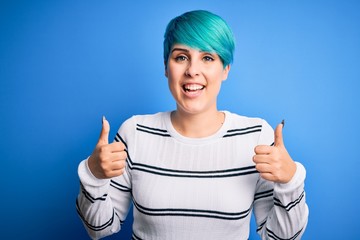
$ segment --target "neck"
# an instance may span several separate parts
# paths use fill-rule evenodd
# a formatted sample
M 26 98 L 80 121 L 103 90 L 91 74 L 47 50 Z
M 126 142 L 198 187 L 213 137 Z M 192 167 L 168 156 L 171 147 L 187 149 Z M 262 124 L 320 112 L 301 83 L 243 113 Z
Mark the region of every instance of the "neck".
M 197 114 L 191 114 L 183 112 L 178 110 L 171 113 L 171 120 L 174 127 L 180 134 L 186 137 L 197 138 L 207 137 L 217 132 L 221 127 L 225 119 L 225 114 L 216 110 Z

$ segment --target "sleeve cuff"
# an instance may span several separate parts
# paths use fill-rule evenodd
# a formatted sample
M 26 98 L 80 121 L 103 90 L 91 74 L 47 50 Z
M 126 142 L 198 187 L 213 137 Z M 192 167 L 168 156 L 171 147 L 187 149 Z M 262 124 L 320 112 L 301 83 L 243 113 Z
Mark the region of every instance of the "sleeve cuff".
M 297 162 L 295 162 L 297 167 L 296 170 L 296 171 L 292 179 L 287 183 L 281 184 L 283 183 L 276 183 L 274 187 L 274 190 L 277 192 L 286 192 L 293 191 L 298 188 L 302 186 L 303 186 L 305 179 L 306 175 L 306 171 L 304 167 L 301 163 Z
M 88 166 L 88 158 L 87 158 L 80 163 L 78 167 L 78 174 L 81 182 L 84 186 L 96 188 L 104 186 L 107 186 L 110 182 L 110 180 L 108 179 L 99 179 L 94 176 L 91 172 Z

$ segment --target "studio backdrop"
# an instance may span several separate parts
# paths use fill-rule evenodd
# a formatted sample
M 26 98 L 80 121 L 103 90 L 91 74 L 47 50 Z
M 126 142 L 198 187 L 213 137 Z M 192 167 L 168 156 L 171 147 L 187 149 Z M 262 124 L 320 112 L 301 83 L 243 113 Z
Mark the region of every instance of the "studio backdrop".
M 294 159 L 303 163 L 307 170 L 306 196 L 310 211 L 309 222 L 303 239 L 354 239 L 358 236 L 357 221 L 360 210 L 357 194 L 359 189 L 358 156 L 359 135 L 360 29 L 360 5 L 358 1 L 283 0 L 233 1 L 222 0 L 206 1 L 152 1 L 36 0 L 31 1 L 7 0 L 0 2 L 0 91 L 1 223 L 1 239 L 89 239 L 76 210 L 75 201 L 79 188 L 77 165 L 91 154 L 100 133 L 102 116 L 106 116 L 112 126 L 110 134 L 113 138 L 121 123 L 132 115 L 174 110 L 175 104 L 169 92 L 165 75 L 162 51 L 163 34 L 169 20 L 189 10 L 204 9 L 219 14 L 229 23 L 236 37 L 235 57 L 229 77 L 223 84 L 219 100 L 219 108 L 248 116 L 265 118 L 274 128 L 282 119 L 286 120 L 284 143 Z M 129 239 L 131 235 L 131 212 L 121 232 L 108 239 Z M 252 220 L 250 239 L 259 239 Z

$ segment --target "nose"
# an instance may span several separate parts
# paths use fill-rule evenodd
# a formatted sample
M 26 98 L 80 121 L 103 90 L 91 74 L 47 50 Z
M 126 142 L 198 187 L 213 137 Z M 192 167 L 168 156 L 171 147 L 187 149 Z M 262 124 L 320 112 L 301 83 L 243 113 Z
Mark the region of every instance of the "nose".
M 189 62 L 188 67 L 185 72 L 186 75 L 190 77 L 194 77 L 199 75 L 200 73 L 200 64 L 196 61 L 192 61 L 194 60 L 190 61 Z

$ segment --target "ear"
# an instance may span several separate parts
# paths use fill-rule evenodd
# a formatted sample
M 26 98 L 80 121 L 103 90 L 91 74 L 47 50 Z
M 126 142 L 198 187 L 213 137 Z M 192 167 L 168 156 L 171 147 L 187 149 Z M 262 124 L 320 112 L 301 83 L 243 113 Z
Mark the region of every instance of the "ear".
M 224 68 L 223 73 L 223 80 L 224 82 L 227 78 L 231 67 L 230 68 L 230 64 L 229 64 Z
M 168 78 L 167 65 L 165 61 L 164 62 L 165 74 L 166 78 Z

